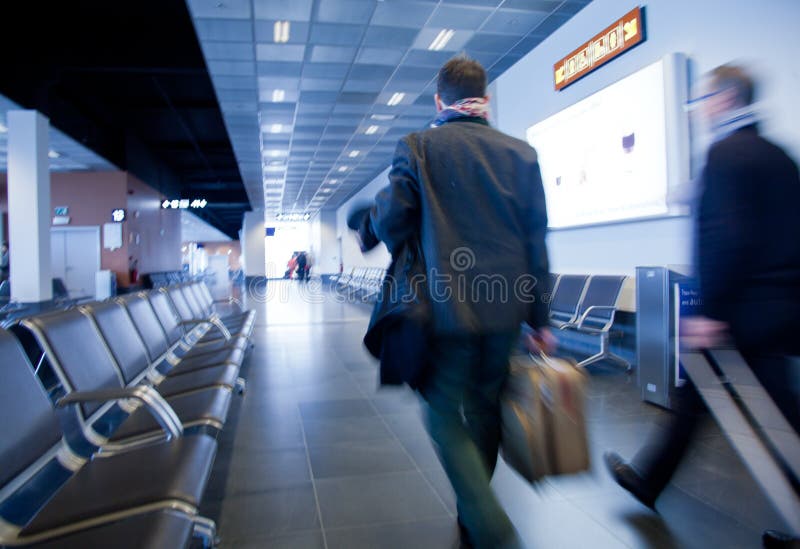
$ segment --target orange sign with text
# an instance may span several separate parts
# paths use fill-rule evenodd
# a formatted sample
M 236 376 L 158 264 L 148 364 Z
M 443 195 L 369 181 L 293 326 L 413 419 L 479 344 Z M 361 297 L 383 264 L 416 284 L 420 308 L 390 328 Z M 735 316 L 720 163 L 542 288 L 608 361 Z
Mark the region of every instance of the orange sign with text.
M 554 65 L 554 76 L 555 90 L 559 91 L 621 54 L 638 44 L 644 41 L 644 23 L 642 10 L 639 6 L 628 13 Z

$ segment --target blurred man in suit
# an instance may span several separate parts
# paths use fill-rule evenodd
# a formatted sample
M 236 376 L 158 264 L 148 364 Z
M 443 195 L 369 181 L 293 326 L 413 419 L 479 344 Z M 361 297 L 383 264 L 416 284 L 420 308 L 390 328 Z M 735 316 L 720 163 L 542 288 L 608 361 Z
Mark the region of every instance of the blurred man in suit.
M 715 140 L 709 151 L 700 184 L 695 233 L 696 269 L 703 301 L 702 316 L 687 319 L 681 326 L 682 345 L 694 348 L 714 347 L 730 337 L 795 430 L 800 430 L 800 342 L 796 332 L 800 319 L 800 219 L 796 211 L 800 200 L 800 179 L 796 164 L 781 148 L 759 135 L 756 113 L 753 108 L 754 82 L 742 68 L 726 64 L 710 72 L 710 89 L 703 99 L 702 112 L 713 130 Z M 697 415 L 706 410 L 693 386 L 688 383 L 680 392 L 677 408 L 662 436 L 656 436 L 628 463 L 615 453 L 606 454 L 606 463 L 617 482 L 643 503 L 652 508 L 684 456 L 697 426 Z M 765 547 L 800 547 L 798 541 L 771 531 L 764 534 Z

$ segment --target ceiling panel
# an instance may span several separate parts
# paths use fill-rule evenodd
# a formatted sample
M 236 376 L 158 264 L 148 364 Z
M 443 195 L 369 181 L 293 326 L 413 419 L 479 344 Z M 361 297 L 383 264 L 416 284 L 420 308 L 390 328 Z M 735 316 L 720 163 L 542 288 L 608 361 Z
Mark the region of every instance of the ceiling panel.
M 377 2 L 370 0 L 319 0 L 319 5 L 317 15 L 317 19 L 322 22 L 362 24 L 368 23 L 373 13 Z
M 253 0 L 255 19 L 272 19 L 296 21 L 309 21 L 311 16 L 312 7 L 313 3 L 312 0 Z
M 231 133 L 236 138 L 236 155 L 252 157 L 247 174 L 262 168 L 262 176 L 270 192 L 266 202 L 271 213 L 334 208 L 378 174 L 390 163 L 398 138 L 427 126 L 435 116 L 433 96 L 438 68 L 455 54 L 465 51 L 485 65 L 491 78 L 499 75 L 588 2 L 578 0 L 252 0 L 251 21 L 254 34 L 243 27 L 235 17 L 222 17 L 210 4 L 206 7 L 208 15 L 195 21 L 205 49 Z M 274 22 L 290 21 L 290 30 L 287 43 L 274 43 Z M 255 122 L 258 146 L 246 146 L 238 141 L 252 135 L 252 125 L 244 127 L 241 120 L 249 111 Z M 440 52 L 428 49 L 442 31 L 449 29 L 456 31 Z M 404 94 L 397 104 L 387 104 L 398 91 Z M 252 104 L 253 85 L 260 104 Z M 250 69 L 232 63 L 249 61 Z

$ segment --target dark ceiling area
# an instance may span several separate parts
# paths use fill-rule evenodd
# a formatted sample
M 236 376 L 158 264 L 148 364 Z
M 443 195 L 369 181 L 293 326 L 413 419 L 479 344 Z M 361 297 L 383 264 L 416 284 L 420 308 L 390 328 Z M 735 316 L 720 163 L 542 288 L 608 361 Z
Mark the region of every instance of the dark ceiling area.
M 0 43 L 4 54 L 0 60 L 0 93 L 24 107 L 38 110 L 50 118 L 51 124 L 120 168 L 129 171 L 161 192 L 165 198 L 205 198 L 209 205 L 193 212 L 235 239 L 244 213 L 251 208 L 187 7 L 183 0 L 138 0 L 134 2 L 91 0 L 67 2 L 4 2 Z

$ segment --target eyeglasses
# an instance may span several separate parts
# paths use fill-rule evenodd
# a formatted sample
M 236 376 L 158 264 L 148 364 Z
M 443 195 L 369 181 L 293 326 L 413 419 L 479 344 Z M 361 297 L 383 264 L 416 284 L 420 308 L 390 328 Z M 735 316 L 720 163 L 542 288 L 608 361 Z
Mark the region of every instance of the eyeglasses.
M 721 94 L 725 90 L 717 90 L 712 92 L 711 92 L 689 100 L 684 104 L 684 110 L 688 112 L 696 109 L 705 101 L 717 95 Z

